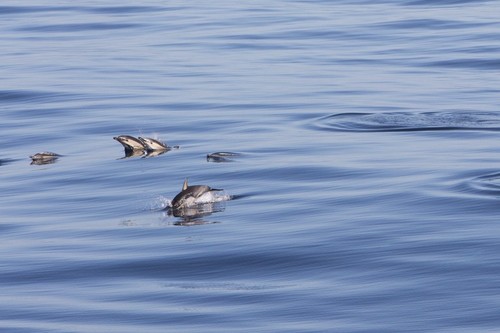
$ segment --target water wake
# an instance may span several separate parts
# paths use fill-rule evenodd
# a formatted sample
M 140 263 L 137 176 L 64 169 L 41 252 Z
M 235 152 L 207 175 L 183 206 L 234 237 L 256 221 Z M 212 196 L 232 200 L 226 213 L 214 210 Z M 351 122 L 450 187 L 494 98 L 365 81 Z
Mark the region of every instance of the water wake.
M 441 131 L 464 130 L 481 130 L 496 131 L 500 130 L 500 115 L 496 113 L 479 112 L 449 111 L 447 112 L 398 112 L 376 113 L 344 113 L 334 114 L 316 118 L 311 126 L 316 129 L 328 131 L 361 132 L 400 132 L 423 131 Z

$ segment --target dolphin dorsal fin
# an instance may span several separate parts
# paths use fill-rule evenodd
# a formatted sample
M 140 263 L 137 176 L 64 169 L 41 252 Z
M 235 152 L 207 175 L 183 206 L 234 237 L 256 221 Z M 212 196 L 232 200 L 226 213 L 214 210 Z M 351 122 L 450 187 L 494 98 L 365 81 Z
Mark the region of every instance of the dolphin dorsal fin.
M 188 187 L 188 178 L 186 178 L 183 184 L 183 188 L 182 189 L 183 191 L 187 189 Z

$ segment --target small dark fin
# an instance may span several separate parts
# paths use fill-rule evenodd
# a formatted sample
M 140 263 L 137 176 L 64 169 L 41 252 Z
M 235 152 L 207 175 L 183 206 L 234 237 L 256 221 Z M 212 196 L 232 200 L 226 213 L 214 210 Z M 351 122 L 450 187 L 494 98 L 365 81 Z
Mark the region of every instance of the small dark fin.
M 230 157 L 239 156 L 242 154 L 231 152 L 214 152 L 216 153 L 211 153 L 206 156 L 210 157 Z
M 207 154 L 206 158 L 208 162 L 214 162 L 218 163 L 223 162 L 231 162 L 235 161 L 231 158 L 240 156 L 242 154 L 231 152 L 217 152 L 213 153 Z
M 210 191 L 224 191 L 224 189 L 222 189 L 210 188 Z
M 183 184 L 182 191 L 185 191 L 188 187 L 188 178 L 186 178 Z

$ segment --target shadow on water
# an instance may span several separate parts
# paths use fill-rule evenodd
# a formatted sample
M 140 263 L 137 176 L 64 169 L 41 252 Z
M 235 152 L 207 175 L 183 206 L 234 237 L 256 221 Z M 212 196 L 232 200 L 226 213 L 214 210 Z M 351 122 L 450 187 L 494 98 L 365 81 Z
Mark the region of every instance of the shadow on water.
M 0 166 L 8 164 L 18 160 L 20 159 L 15 160 L 17 159 L 0 159 Z
M 308 127 L 319 130 L 338 132 L 400 132 L 423 131 L 483 130 L 492 131 L 500 131 L 500 116 L 498 113 L 478 112 L 467 112 L 461 111 L 453 112 L 450 111 L 446 112 L 397 112 L 375 113 L 342 113 L 329 115 L 317 118 Z

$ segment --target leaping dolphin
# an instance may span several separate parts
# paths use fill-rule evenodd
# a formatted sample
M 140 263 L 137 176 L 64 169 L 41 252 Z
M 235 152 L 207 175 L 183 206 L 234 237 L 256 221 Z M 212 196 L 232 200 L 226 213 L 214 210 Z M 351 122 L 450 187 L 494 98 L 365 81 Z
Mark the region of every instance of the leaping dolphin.
M 199 204 L 211 202 L 215 202 L 213 193 L 219 191 L 223 191 L 223 189 L 215 189 L 210 187 L 206 185 L 188 185 L 188 179 L 186 178 L 183 184 L 182 191 L 176 195 L 172 201 L 172 209 L 176 210 L 185 208 Z

